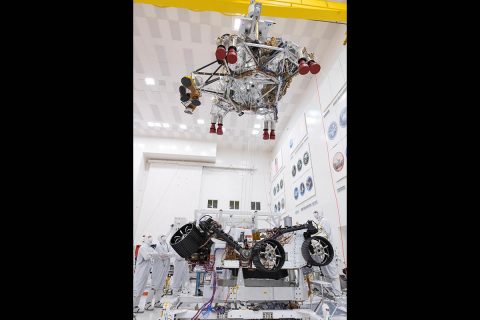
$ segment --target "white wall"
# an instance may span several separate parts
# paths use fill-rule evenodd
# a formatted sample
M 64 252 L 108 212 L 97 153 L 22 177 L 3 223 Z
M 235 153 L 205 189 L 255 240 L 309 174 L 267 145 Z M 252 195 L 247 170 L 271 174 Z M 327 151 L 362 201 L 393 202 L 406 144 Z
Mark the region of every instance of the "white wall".
M 216 144 L 212 143 L 197 141 L 190 141 L 175 139 L 162 139 L 134 136 L 134 226 L 134 234 L 137 235 L 137 225 L 140 218 L 141 209 L 144 198 L 143 194 L 147 183 L 147 172 L 146 159 L 171 159 L 194 161 L 214 162 L 216 155 Z
M 207 209 L 207 199 L 217 199 L 219 204 L 218 208 L 228 209 L 230 200 L 240 200 L 240 210 L 250 210 L 251 201 L 261 201 L 262 210 L 268 210 L 267 197 L 269 186 L 269 161 L 270 153 L 257 151 L 254 144 L 246 150 L 217 148 L 216 144 L 182 140 L 134 137 L 134 167 L 135 180 L 134 201 L 135 205 L 134 216 L 134 231 L 135 239 L 137 243 L 143 233 L 151 233 L 155 235 L 168 232 L 175 217 L 184 217 L 188 219 L 193 219 L 195 209 Z M 196 159 L 195 163 L 187 165 L 174 163 L 171 159 L 173 154 L 178 161 L 184 159 L 189 160 Z M 144 160 L 148 158 L 168 160 L 152 163 Z M 213 159 L 214 163 L 209 162 Z
M 244 170 L 221 168 L 204 168 L 203 173 L 201 192 L 201 208 L 206 210 L 208 199 L 218 200 L 218 209 L 229 209 L 229 200 L 235 200 L 240 201 L 240 210 L 251 210 L 251 201 L 261 202 L 261 211 L 268 211 L 269 207 L 267 197 L 269 186 L 269 163 L 270 153 L 254 151 L 255 150 L 235 150 L 218 148 L 216 165 L 221 166 L 232 166 L 248 168 L 253 168 L 253 170 Z
M 199 141 L 189 141 L 177 139 L 161 139 L 145 137 L 140 137 L 134 136 L 134 185 L 136 184 L 137 178 L 141 177 L 143 168 L 144 154 L 149 154 L 156 155 L 156 159 L 174 159 L 176 158 L 185 160 L 214 162 L 216 155 L 216 143 L 203 142 Z
M 194 211 L 197 207 L 199 202 L 199 189 L 201 184 L 202 170 L 202 166 L 190 166 L 175 164 L 153 163 L 148 163 L 148 177 L 143 195 L 143 199 L 137 225 L 135 239 L 139 239 L 144 233 L 152 234 L 155 238 L 160 234 L 166 234 L 171 230 L 170 225 L 174 223 L 173 217 L 184 217 L 191 221 Z
M 346 82 L 346 46 L 342 46 L 345 38 L 345 26 L 339 26 L 337 32 L 331 42 L 331 46 L 321 62 L 322 68 L 316 80 L 314 76 L 305 91 L 312 94 L 306 94 L 296 107 L 296 114 L 291 117 L 286 129 L 279 138 L 270 159 L 272 161 L 280 148 L 288 151 L 288 137 L 301 118 L 306 114 L 308 137 L 307 141 L 310 145 L 311 158 L 316 190 L 315 200 L 317 204 L 303 211 L 295 213 L 299 208 L 314 201 L 310 198 L 296 209 L 292 191 L 288 191 L 292 189 L 293 180 L 290 166 L 290 152 L 283 152 L 283 161 L 286 165 L 285 171 L 286 199 L 287 215 L 292 216 L 294 222 L 304 223 L 307 219 L 313 219 L 313 210 L 323 210 L 332 227 L 333 237 L 341 258 L 346 257 L 346 243 L 345 234 L 341 235 L 340 226 L 346 226 L 346 190 L 337 193 L 336 180 L 332 179 L 333 171 L 329 157 L 329 149 L 325 132 L 328 124 L 324 123 L 323 114 L 334 97 Z

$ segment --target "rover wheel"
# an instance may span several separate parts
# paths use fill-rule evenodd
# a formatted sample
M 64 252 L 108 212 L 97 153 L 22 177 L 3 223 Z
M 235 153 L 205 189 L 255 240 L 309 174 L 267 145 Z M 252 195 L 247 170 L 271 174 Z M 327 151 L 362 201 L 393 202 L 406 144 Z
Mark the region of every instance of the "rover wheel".
M 280 270 L 283 265 L 285 261 L 285 252 L 283 247 L 278 241 L 271 239 L 266 239 L 256 243 L 253 248 L 252 253 L 252 260 L 256 268 L 264 272 L 276 272 Z
M 331 244 L 328 240 L 322 237 L 318 236 L 313 236 L 313 237 L 306 239 L 302 245 L 302 254 L 307 263 L 313 266 L 324 266 L 329 264 L 333 260 L 334 254 L 333 246 Z

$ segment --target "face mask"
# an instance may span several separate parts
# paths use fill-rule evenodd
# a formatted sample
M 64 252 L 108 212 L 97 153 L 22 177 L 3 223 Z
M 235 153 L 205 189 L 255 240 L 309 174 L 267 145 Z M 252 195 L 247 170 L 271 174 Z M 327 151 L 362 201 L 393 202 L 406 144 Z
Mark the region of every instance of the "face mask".
M 314 212 L 314 214 L 315 218 L 319 221 L 323 218 L 324 214 L 323 212 L 319 213 L 318 212 Z
M 153 240 L 151 236 L 149 236 L 145 238 L 145 243 L 149 245 L 152 244 Z
M 166 243 L 166 236 L 162 235 L 158 237 L 159 244 L 160 243 Z

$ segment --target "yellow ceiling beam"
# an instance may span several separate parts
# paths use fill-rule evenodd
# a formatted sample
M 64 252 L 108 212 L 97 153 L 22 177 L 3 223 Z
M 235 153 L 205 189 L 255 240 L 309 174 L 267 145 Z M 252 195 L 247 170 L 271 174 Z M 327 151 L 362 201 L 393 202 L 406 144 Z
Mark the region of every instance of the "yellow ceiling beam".
M 326 1 L 308 0 L 278 0 L 274 1 L 266 0 L 256 0 L 262 4 L 262 16 L 299 19 L 316 20 L 335 22 L 346 22 L 346 3 L 342 3 Z M 187 9 L 195 11 L 210 11 L 219 12 L 228 15 L 244 15 L 248 13 L 249 0 L 134 0 L 135 3 L 140 3 L 149 4 L 161 7 L 174 7 Z

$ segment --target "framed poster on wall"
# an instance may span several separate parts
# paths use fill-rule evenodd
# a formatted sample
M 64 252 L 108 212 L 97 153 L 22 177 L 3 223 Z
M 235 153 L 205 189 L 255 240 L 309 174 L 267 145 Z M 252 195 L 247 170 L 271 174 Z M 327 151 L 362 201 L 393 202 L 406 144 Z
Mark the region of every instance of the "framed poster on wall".
M 326 138 L 329 148 L 330 149 L 334 147 L 338 142 L 342 140 L 346 137 L 347 123 L 347 114 L 346 93 L 346 89 L 328 110 L 324 113 L 324 121 L 326 134 Z
M 272 192 L 271 197 L 272 201 L 271 202 L 271 212 L 278 214 L 283 214 L 286 209 L 285 203 L 286 205 L 285 196 L 285 186 L 286 188 L 284 177 L 284 173 L 282 172 L 277 175 L 276 179 L 273 180 L 271 188 Z
M 313 170 L 310 168 L 304 172 L 294 183 L 292 189 L 295 205 L 298 206 L 305 201 L 315 196 L 316 192 L 316 187 L 315 189 L 316 184 L 314 179 Z
M 330 159 L 329 164 L 331 167 L 333 175 L 335 182 L 346 175 L 346 137 L 340 141 L 329 151 Z
M 295 205 L 297 207 L 305 201 L 311 198 L 316 194 L 315 187 L 315 182 L 313 173 L 310 146 L 306 139 L 301 145 L 299 145 L 295 153 L 291 156 L 289 172 L 286 174 L 290 174 L 293 181 L 290 192 L 292 193 Z
M 274 179 L 283 168 L 284 167 L 283 162 L 283 158 L 282 151 L 281 147 L 279 151 L 277 154 L 271 164 L 271 174 L 272 180 Z
M 295 181 L 307 170 L 311 167 L 311 159 L 310 148 L 308 142 L 304 142 L 298 149 L 292 157 L 291 156 L 290 162 L 291 174 L 294 181 Z
M 305 114 L 303 113 L 293 128 L 291 133 L 288 139 L 288 149 L 290 152 L 290 154 L 293 154 L 297 149 L 307 134 L 307 130 L 306 123 Z

